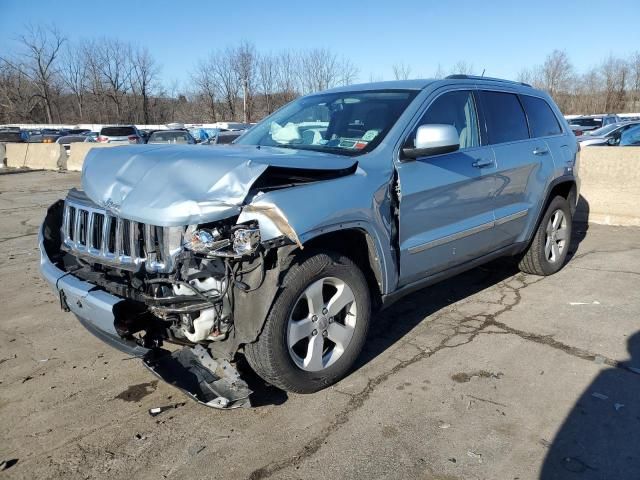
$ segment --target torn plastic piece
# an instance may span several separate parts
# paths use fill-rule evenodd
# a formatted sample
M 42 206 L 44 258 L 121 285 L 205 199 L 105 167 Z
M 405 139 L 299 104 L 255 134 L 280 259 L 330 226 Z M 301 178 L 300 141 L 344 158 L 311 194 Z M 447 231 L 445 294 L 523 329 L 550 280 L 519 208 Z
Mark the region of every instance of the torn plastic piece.
M 259 216 L 261 215 L 265 217 L 279 230 L 281 234 L 287 237 L 299 246 L 299 248 L 304 249 L 296 232 L 290 224 L 284 214 L 276 205 L 270 204 L 249 204 L 243 208 L 243 210 L 238 220 L 239 223 L 243 222 L 246 214 L 247 218 L 252 217 L 252 213 L 257 215 L 258 222 L 262 231 L 263 226 L 261 225 Z M 269 239 L 267 235 L 265 239 Z
M 607 400 L 609 398 L 608 396 L 598 392 L 593 392 L 591 395 L 596 398 L 603 400 Z
M 162 349 L 154 349 L 143 358 L 144 363 L 154 374 L 182 391 L 197 402 L 210 407 L 222 409 L 227 409 L 251 406 L 249 397 L 252 392 L 236 370 L 227 360 L 215 360 L 201 344 L 193 348 L 185 347 L 172 353 Z
M 165 411 L 177 408 L 185 405 L 185 402 L 181 402 L 174 404 L 165 406 L 157 407 L 152 408 L 148 411 L 151 416 L 154 417 Z

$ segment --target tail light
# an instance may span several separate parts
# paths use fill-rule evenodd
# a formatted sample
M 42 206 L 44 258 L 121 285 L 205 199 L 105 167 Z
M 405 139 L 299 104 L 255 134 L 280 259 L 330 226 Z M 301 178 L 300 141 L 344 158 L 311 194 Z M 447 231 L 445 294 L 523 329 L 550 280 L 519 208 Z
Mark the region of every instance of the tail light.
M 128 139 L 130 143 L 137 143 L 139 138 L 139 137 L 135 135 L 130 135 L 132 136 L 128 136 Z
M 575 136 L 581 136 L 583 135 L 583 131 L 581 130 L 575 130 L 574 132 Z
M 107 142 L 108 140 L 108 138 L 104 136 L 101 136 L 101 135 L 97 137 L 97 142 Z
M 44 140 L 43 138 L 43 143 L 53 143 L 53 139 L 49 138 L 45 138 Z

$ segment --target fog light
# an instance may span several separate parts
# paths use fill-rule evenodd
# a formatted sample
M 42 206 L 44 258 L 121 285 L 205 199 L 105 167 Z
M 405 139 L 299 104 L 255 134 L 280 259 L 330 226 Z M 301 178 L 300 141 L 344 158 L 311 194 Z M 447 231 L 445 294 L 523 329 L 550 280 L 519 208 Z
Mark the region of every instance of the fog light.
M 234 230 L 233 239 L 233 249 L 236 254 L 241 255 L 248 254 L 254 252 L 260 243 L 260 234 L 259 229 L 245 228 Z

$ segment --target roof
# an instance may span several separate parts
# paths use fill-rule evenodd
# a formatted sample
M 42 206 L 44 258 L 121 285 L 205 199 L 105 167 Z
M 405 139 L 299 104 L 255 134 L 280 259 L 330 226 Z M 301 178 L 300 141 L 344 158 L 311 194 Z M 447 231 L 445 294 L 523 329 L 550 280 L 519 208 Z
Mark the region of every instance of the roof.
M 436 82 L 443 82 L 450 83 L 474 81 L 485 83 L 495 83 L 509 85 L 519 87 L 526 87 L 531 88 L 531 86 L 525 83 L 490 77 L 457 74 L 451 75 L 443 79 L 420 79 L 406 80 L 386 81 L 358 84 L 339 87 L 327 90 L 319 93 L 350 92 L 358 91 L 379 90 L 391 90 L 395 89 L 402 90 L 421 90 Z
M 328 93 L 348 91 L 349 92 L 375 90 L 392 90 L 396 89 L 401 90 L 421 90 L 437 80 L 431 79 L 415 79 L 413 80 L 406 80 L 386 81 L 367 83 L 348 85 L 334 88 L 318 93 Z

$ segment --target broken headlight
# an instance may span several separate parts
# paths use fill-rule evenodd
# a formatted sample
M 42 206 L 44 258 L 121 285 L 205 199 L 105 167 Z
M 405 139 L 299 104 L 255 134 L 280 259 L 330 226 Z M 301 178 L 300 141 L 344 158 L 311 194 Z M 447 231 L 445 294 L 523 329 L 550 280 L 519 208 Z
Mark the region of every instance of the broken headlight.
M 184 246 L 187 250 L 202 254 L 208 254 L 229 246 L 232 242 L 228 239 L 222 239 L 220 232 L 216 229 L 206 230 L 208 229 L 198 229 L 191 232 L 187 237 Z
M 259 229 L 257 227 L 241 225 L 225 230 L 223 234 L 216 228 L 209 229 L 192 227 L 188 229 L 185 238 L 184 248 L 199 254 L 227 257 L 243 256 L 255 252 L 261 241 Z
M 252 253 L 255 251 L 260 243 L 260 233 L 258 228 L 240 228 L 233 231 L 233 249 L 236 254 L 240 255 L 244 255 Z

